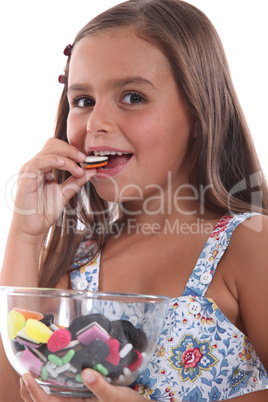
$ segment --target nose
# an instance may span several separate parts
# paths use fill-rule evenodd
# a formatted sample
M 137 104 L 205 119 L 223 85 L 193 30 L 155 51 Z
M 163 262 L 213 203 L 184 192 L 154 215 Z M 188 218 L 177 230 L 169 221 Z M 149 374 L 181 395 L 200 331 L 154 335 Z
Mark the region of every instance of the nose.
M 111 108 L 106 102 L 96 102 L 93 109 L 90 114 L 87 121 L 87 132 L 93 135 L 99 135 L 108 134 L 113 132 L 115 127 L 114 118 L 114 113 L 112 113 Z

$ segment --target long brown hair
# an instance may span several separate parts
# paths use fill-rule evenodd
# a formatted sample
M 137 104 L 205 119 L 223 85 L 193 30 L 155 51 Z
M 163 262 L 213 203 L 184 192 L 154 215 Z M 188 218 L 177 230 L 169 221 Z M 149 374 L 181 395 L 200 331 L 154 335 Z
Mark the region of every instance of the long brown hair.
M 249 130 L 234 88 L 224 50 L 216 30 L 204 13 L 195 7 L 181 0 L 130 0 L 115 6 L 91 20 L 77 35 L 72 46 L 85 37 L 102 31 L 125 26 L 131 26 L 137 36 L 157 46 L 166 56 L 170 64 L 179 90 L 195 123 L 195 134 L 189 142 L 187 157 L 190 163 L 190 183 L 195 186 L 202 186 L 205 190 L 205 205 L 207 209 L 223 214 L 229 211 L 235 212 L 258 211 L 268 215 L 268 190 L 251 138 Z M 91 229 L 92 235 L 96 242 L 96 252 L 102 248 L 109 235 L 109 228 L 113 215 L 108 203 L 101 199 L 90 182 L 69 202 L 58 222 L 53 226 L 45 243 L 41 260 L 40 286 L 54 286 L 70 266 L 81 237 L 77 235 L 77 230 L 78 222 Z M 67 141 L 66 132 L 66 122 L 69 110 L 67 96 L 69 63 L 71 57 L 69 55 L 65 71 L 66 80 L 58 110 L 55 137 Z M 108 230 L 101 233 L 94 232 L 94 227 L 101 222 Z M 57 172 L 57 181 L 62 182 L 69 175 L 64 172 Z M 258 199 L 251 197 L 259 193 Z

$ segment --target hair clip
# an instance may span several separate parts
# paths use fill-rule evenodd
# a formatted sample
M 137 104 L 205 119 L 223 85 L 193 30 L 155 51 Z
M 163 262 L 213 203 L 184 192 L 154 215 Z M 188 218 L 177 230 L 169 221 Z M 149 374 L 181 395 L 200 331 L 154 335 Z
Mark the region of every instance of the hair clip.
M 72 49 L 72 45 L 70 44 L 68 44 L 65 48 L 63 52 L 64 55 L 69 57 L 71 55 Z M 67 77 L 65 75 L 61 74 L 62 75 L 59 75 L 58 79 L 59 83 L 64 84 L 68 83 L 67 82 Z
M 72 45 L 70 44 L 68 44 L 65 48 L 63 52 L 65 56 L 70 56 L 72 51 Z
M 58 80 L 60 84 L 66 84 L 67 82 L 67 77 L 66 76 L 62 74 L 63 75 L 59 75 Z

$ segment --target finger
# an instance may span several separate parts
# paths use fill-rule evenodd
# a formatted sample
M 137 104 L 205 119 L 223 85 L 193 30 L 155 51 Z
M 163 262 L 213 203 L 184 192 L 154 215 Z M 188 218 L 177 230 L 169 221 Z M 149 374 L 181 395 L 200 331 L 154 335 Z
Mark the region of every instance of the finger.
M 46 143 L 42 150 L 33 158 L 22 166 L 20 170 L 20 175 L 22 175 L 25 171 L 29 171 L 29 166 L 32 166 L 32 164 L 36 159 L 44 157 L 48 157 L 50 155 L 55 155 L 59 158 L 67 158 L 77 163 L 82 163 L 86 156 L 83 152 L 81 152 L 75 147 L 62 140 L 56 139 L 51 137 Z M 56 168 L 59 166 L 52 166 Z
M 46 392 L 42 389 L 30 374 L 26 373 L 22 377 L 25 387 L 28 393 L 27 396 L 28 399 L 23 399 L 27 402 L 47 402 L 48 400 L 48 396 Z
M 47 395 L 43 389 L 41 388 L 30 374 L 26 373 L 22 377 L 25 387 L 28 393 L 27 397 L 30 398 L 25 400 L 28 402 L 28 401 L 41 402 L 45 402 L 47 398 Z
M 54 154 L 63 155 L 61 156 L 67 157 L 77 162 L 83 162 L 85 158 L 86 155 L 82 152 L 77 149 L 77 148 L 62 140 L 53 138 L 50 138 L 46 143 L 42 150 L 39 154 L 42 155 L 46 155 L 51 153 Z
M 25 383 L 21 377 L 20 380 L 20 395 L 22 399 L 26 402 L 32 402 L 32 399 L 26 387 Z
M 76 177 L 81 177 L 84 173 L 84 169 L 78 166 L 76 162 L 66 157 L 55 155 L 39 155 L 31 160 L 27 165 L 22 174 L 22 178 L 27 173 L 31 172 L 42 173 L 51 172 L 53 168 L 61 170 L 67 171 L 71 174 Z
M 118 397 L 118 388 L 108 383 L 101 374 L 93 370 L 89 369 L 84 369 L 81 374 L 81 377 L 85 385 L 95 394 L 98 399 L 99 402 L 118 402 L 119 398 Z
M 63 164 L 62 162 L 57 160 L 57 158 L 51 158 L 50 161 L 43 161 L 33 160 L 25 166 L 24 170 L 20 172 L 17 185 L 18 189 L 23 188 L 27 189 L 28 192 L 35 192 L 41 184 L 45 182 L 48 176 L 47 175 L 52 174 L 52 169 L 54 168 L 59 169 Z
M 76 178 L 72 177 L 68 178 L 65 182 L 60 185 L 61 191 L 65 199 L 65 203 L 67 203 L 80 189 L 83 185 L 84 185 L 96 174 L 97 170 L 96 169 L 92 169 L 89 171 L 85 171 L 83 176 Z

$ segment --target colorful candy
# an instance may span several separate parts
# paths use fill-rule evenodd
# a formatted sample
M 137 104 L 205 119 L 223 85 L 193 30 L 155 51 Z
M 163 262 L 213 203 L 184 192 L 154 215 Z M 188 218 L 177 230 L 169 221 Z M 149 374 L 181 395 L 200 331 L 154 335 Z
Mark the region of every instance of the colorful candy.
M 66 364 L 70 362 L 74 356 L 75 352 L 73 349 L 70 349 L 62 358 L 63 364 Z
M 85 157 L 85 160 L 82 165 L 86 168 L 96 168 L 104 166 L 108 164 L 108 157 L 106 156 L 98 156 L 93 155 Z
M 70 332 L 66 329 L 57 329 L 56 331 L 52 333 L 52 334 L 48 340 L 47 345 L 48 349 L 52 352 L 56 352 L 67 347 L 71 340 L 72 336 Z
M 8 313 L 7 320 L 8 336 L 10 340 L 14 339 L 19 331 L 24 327 L 25 323 L 25 319 L 23 315 L 17 311 L 13 310 Z
M 84 329 L 77 334 L 77 338 L 81 343 L 87 345 L 85 346 L 89 346 L 91 342 L 97 339 L 104 341 L 106 341 L 110 339 L 109 335 L 98 323 L 94 322 L 90 324 L 88 328 Z
M 120 344 L 118 340 L 116 339 L 110 339 L 107 342 L 108 347 L 109 345 L 109 354 L 105 360 L 113 365 L 116 366 L 119 364 L 120 360 L 119 352 Z
M 22 314 L 25 318 L 25 320 L 28 320 L 30 318 L 38 320 L 42 320 L 44 317 L 45 316 L 41 313 L 33 311 L 20 308 L 14 308 L 13 310 L 18 312 Z
M 32 311 L 16 308 L 8 313 L 8 333 L 18 357 L 26 370 L 42 381 L 57 385 L 62 385 L 80 389 L 85 386 L 81 379 L 81 371 L 86 368 L 93 368 L 106 377 L 108 382 L 123 383 L 125 378 L 132 378 L 132 373 L 141 368 L 145 354 L 141 352 L 146 350 L 148 345 L 147 337 L 143 331 L 134 327 L 131 323 L 125 320 L 111 321 L 102 314 L 89 314 L 75 318 L 67 328 L 54 324 L 54 318 L 52 314 L 44 314 Z
M 44 358 L 42 354 L 38 353 L 38 351 L 30 347 L 25 349 L 26 350 L 22 353 L 21 362 L 22 364 L 25 368 L 27 370 L 33 375 L 36 377 L 39 377 L 41 373 L 44 363 L 46 363 L 46 359 Z
M 136 356 L 136 359 L 132 363 L 127 366 L 130 371 L 133 372 L 137 370 L 140 366 L 142 364 L 143 358 L 143 357 L 140 352 L 136 350 L 135 352 Z
M 53 333 L 50 328 L 49 328 L 44 324 L 41 322 L 37 320 L 32 319 L 28 319 L 26 322 L 25 327 L 25 333 L 28 337 L 37 342 L 46 343 L 47 343 L 49 339 Z

